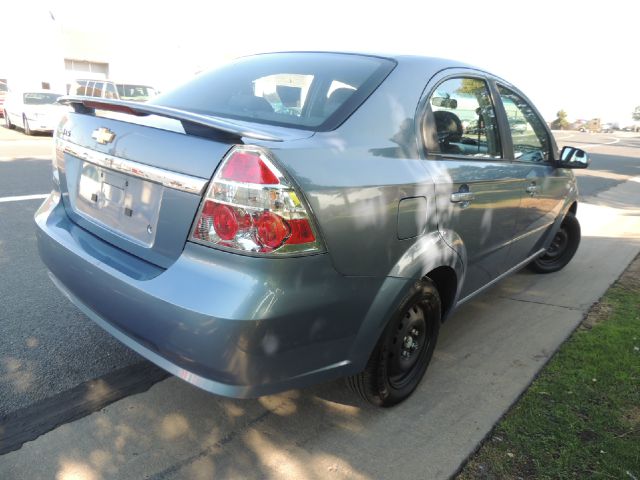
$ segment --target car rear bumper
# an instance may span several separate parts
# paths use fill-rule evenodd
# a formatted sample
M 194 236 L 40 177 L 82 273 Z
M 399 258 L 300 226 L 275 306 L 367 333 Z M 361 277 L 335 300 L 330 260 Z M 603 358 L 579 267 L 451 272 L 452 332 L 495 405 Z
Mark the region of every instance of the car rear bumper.
M 37 236 L 40 255 L 58 288 L 91 319 L 138 353 L 173 374 L 203 389 L 220 395 L 241 398 L 265 395 L 354 373 L 363 367 L 369 354 L 363 346 L 371 332 L 363 332 L 363 323 L 379 326 L 386 311 L 372 307 L 384 283 L 384 295 L 398 296 L 406 284 L 406 280 L 394 279 L 389 287 L 388 279 L 343 276 L 335 271 L 327 254 L 293 258 L 270 259 L 249 257 L 216 250 L 187 242 L 184 252 L 166 271 L 114 247 L 74 224 L 67 216 L 58 192 L 53 192 L 36 213 Z

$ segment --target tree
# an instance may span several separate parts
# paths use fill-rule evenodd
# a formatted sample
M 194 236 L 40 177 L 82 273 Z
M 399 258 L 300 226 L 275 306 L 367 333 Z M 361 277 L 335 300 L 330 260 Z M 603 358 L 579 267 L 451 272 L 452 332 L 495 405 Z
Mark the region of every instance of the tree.
M 633 120 L 638 121 L 640 121 L 640 106 L 637 106 L 633 112 L 632 115 Z
M 460 87 L 456 91 L 457 93 L 464 94 L 471 94 L 475 95 L 481 92 L 485 89 L 485 85 L 483 81 L 475 79 L 467 78 L 463 78 Z
M 551 124 L 551 128 L 557 130 L 563 130 L 567 128 L 568 128 L 569 124 L 565 110 L 561 110 L 557 112 L 557 117 Z

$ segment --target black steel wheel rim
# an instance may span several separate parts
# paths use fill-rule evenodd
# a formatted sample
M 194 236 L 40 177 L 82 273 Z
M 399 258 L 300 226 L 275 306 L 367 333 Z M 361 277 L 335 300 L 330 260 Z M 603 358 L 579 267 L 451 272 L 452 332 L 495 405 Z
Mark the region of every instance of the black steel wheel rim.
M 410 383 L 419 372 L 432 340 L 433 327 L 426 314 L 424 305 L 417 302 L 409 307 L 395 324 L 392 338 L 389 345 L 388 364 L 388 379 L 391 386 L 397 389 L 401 388 Z
M 569 234 L 565 228 L 561 227 L 554 237 L 550 245 L 545 254 L 541 256 L 539 260 L 545 263 L 550 263 L 554 262 L 563 255 L 567 248 L 569 244 Z

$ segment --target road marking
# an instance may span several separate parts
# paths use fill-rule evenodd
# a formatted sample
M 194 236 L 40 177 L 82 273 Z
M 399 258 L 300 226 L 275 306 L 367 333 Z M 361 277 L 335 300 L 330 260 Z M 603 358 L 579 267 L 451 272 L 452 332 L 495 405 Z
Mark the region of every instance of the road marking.
M 593 148 L 610 145 L 614 144 L 619 143 L 621 139 L 617 138 L 613 140 L 608 142 L 598 143 L 587 143 L 581 142 L 577 140 L 572 143 L 582 145 L 580 148 L 582 149 Z
M 35 194 L 33 195 L 14 196 L 4 197 L 0 197 L 0 203 L 4 203 L 20 201 L 31 200 L 46 199 L 50 194 Z
M 615 139 L 612 141 L 603 143 L 595 144 L 588 144 L 583 146 L 582 148 L 584 149 L 588 147 L 590 148 L 594 148 L 603 146 L 610 145 L 620 142 L 620 139 Z
M 0 162 L 7 162 L 19 160 L 51 160 L 52 157 L 50 153 L 46 155 L 39 155 L 19 156 L 17 157 L 15 156 L 10 157 L 6 156 L 0 156 Z
M 556 140 L 565 140 L 574 137 L 575 135 L 571 134 L 573 135 L 563 136 L 565 137 L 554 136 Z

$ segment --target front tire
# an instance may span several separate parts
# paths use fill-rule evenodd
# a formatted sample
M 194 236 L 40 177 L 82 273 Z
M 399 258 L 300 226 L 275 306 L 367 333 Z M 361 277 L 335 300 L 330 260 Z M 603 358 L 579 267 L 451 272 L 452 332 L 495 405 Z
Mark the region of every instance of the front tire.
M 30 128 L 28 120 L 24 114 L 23 116 L 23 125 L 24 133 L 29 136 L 33 135 L 33 133 L 31 129 Z
M 366 401 L 380 407 L 390 407 L 407 399 L 418 385 L 425 373 L 434 351 L 439 332 L 441 317 L 441 301 L 437 290 L 432 282 L 427 279 L 416 283 L 407 294 L 382 334 L 363 372 L 347 379 L 348 385 Z
M 537 273 L 550 273 L 558 271 L 565 267 L 573 257 L 578 249 L 581 237 L 581 231 L 579 222 L 573 213 L 568 212 L 563 221 L 550 246 L 545 253 L 541 255 L 531 262 L 527 267 L 531 270 Z

